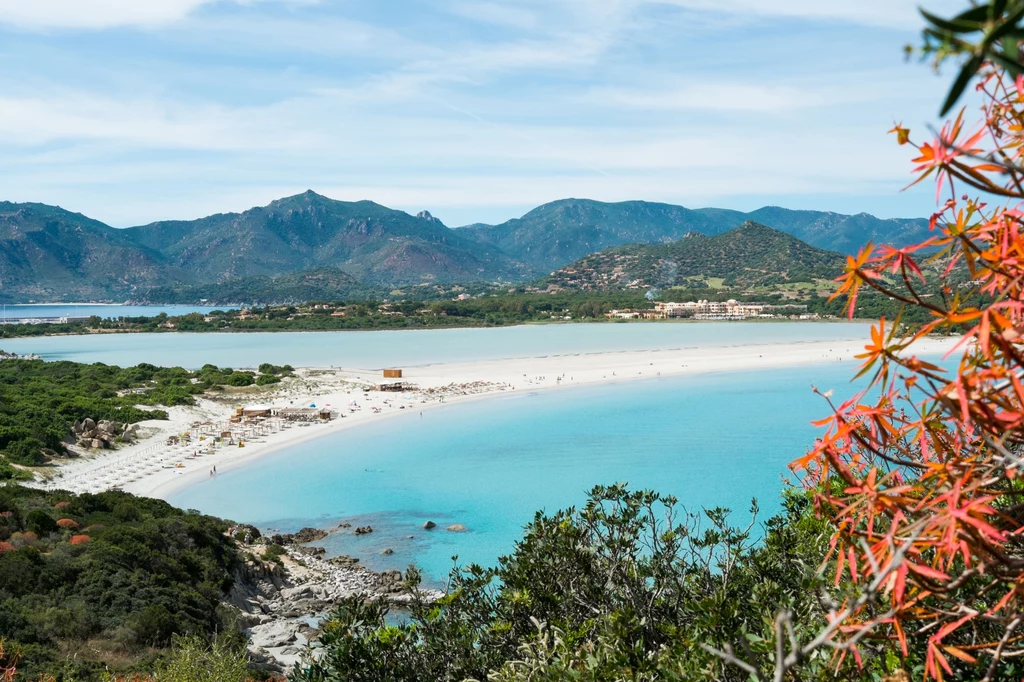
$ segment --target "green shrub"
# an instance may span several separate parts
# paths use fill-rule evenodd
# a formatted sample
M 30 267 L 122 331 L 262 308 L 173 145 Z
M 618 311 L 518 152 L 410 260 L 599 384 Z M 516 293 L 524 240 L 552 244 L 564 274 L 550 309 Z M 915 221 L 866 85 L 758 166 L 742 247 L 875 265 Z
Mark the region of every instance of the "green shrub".
M 255 379 L 255 375 L 250 372 L 235 372 L 228 376 L 224 383 L 230 386 L 240 387 L 252 385 Z
M 29 437 L 22 440 L 11 443 L 3 451 L 9 461 L 26 466 L 38 466 L 46 463 L 46 458 L 43 454 L 42 449 L 47 446 L 41 441 L 33 437 Z
M 158 682 L 244 682 L 251 677 L 248 668 L 246 650 L 237 639 L 219 636 L 210 642 L 199 636 L 176 636 L 174 640 L 171 652 L 158 668 L 156 678 Z
M 48 513 L 42 510 L 36 510 L 31 512 L 27 515 L 25 523 L 26 529 L 37 534 L 41 538 L 57 531 L 58 527 L 54 518 Z
M 256 380 L 256 384 L 259 386 L 263 386 L 268 385 L 277 384 L 281 383 L 281 379 L 276 376 L 267 374 L 264 374 L 259 376 Z
M 0 481 L 23 481 L 30 480 L 34 478 L 31 473 L 14 467 L 7 459 L 0 457 Z
M 175 509 L 163 501 L 141 498 L 118 492 L 76 495 L 64 492 L 46 492 L 13 485 L 0 487 L 0 510 L 15 512 L 9 517 L 0 517 L 0 535 L 16 546 L 28 540 L 32 544 L 0 555 L 0 638 L 21 655 L 18 680 L 34 681 L 48 673 L 65 682 L 100 682 L 104 668 L 146 660 L 154 655 L 150 647 L 166 647 L 176 633 L 209 637 L 218 632 L 236 632 L 234 624 L 221 610 L 221 601 L 233 584 L 232 574 L 241 558 L 233 541 L 225 535 L 227 522 Z M 71 546 L 65 533 L 55 532 L 57 516 L 68 516 L 80 522 L 91 542 Z M 23 529 L 37 533 L 39 539 L 10 539 Z M 58 511 L 53 508 L 60 502 L 70 502 Z
M 281 557 L 287 554 L 287 552 L 284 547 L 276 543 L 271 543 L 266 549 L 263 556 L 265 560 L 274 562 L 279 564 L 283 564 Z

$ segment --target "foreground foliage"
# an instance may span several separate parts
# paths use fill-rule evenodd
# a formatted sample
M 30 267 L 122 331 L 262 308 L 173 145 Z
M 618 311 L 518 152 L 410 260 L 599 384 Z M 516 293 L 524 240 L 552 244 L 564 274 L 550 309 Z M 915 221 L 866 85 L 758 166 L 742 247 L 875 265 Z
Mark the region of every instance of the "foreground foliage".
M 470 566 L 452 573 L 448 596 L 438 604 L 416 606 L 406 625 L 387 624 L 383 607 L 354 600 L 339 607 L 321 636 L 327 654 L 293 676 L 301 682 L 409 680 L 634 680 L 747 679 L 746 673 L 729 668 L 702 646 L 726 646 L 739 634 L 751 649 L 764 652 L 770 647 L 771 621 L 780 607 L 799 615 L 802 630 L 826 622 L 820 592 L 829 584 L 816 572 L 831 530 L 811 514 L 808 499 L 797 496 L 787 498 L 785 513 L 765 523 L 763 540 L 755 545 L 751 529 L 730 528 L 725 509 L 687 515 L 674 499 L 614 486 L 595 488 L 585 508 L 537 516 L 513 552 L 492 569 Z M 817 666 L 823 680 L 831 674 L 824 658 Z M 884 670 L 884 655 L 874 667 Z
M 174 635 L 191 633 L 206 636 L 234 629 L 233 621 L 221 611 L 220 600 L 233 583 L 232 572 L 240 558 L 233 541 L 224 535 L 228 524 L 218 519 L 178 510 L 163 502 L 116 492 L 77 496 L 60 492 L 48 493 L 12 485 L 0 489 L 0 635 L 21 676 L 33 680 L 47 673 L 59 680 L 97 681 L 103 669 L 143 666 L 170 643 Z

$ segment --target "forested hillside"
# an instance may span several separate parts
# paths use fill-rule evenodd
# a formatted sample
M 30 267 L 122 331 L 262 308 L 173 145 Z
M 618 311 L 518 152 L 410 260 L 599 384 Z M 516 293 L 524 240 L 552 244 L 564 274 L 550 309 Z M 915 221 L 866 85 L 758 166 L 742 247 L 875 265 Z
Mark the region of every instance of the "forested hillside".
M 0 204 L 0 302 L 109 300 L 194 303 L 200 301 L 283 303 L 316 299 L 369 298 L 397 287 L 484 283 L 525 283 L 592 253 L 629 243 L 664 244 L 696 231 L 713 237 L 752 219 L 822 248 L 849 252 L 865 240 L 902 245 L 923 234 L 928 225 L 921 220 L 881 220 L 865 214 L 853 216 L 767 207 L 749 214 L 722 209 L 696 209 L 639 201 L 612 204 L 574 199 L 547 204 L 498 226 L 476 225 L 452 230 L 425 211 L 414 216 L 369 201 L 339 202 L 310 191 L 238 213 L 219 214 L 191 221 L 167 221 L 118 230 L 81 215 L 43 204 Z
M 669 288 L 688 284 L 691 279 L 719 278 L 726 287 L 756 287 L 830 280 L 840 274 L 845 259 L 842 254 L 821 250 L 779 231 L 754 222 L 748 222 L 723 234 L 709 237 L 698 233 L 690 234 L 677 241 L 661 245 L 634 244 L 605 250 L 591 255 L 553 273 L 544 281 L 559 287 L 576 290 Z

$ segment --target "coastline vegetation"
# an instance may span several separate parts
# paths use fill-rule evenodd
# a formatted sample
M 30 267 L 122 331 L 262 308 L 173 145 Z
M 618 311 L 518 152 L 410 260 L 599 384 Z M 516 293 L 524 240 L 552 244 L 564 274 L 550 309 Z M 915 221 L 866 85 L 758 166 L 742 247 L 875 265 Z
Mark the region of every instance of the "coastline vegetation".
M 135 497 L 121 492 L 75 495 L 10 485 L 0 488 L 0 636 L 3 640 L 3 660 L 18 670 L 15 679 L 60 682 L 98 682 L 116 676 L 182 668 L 182 658 L 168 655 L 177 636 L 193 636 L 208 641 L 219 633 L 223 643 L 217 650 L 224 661 L 245 642 L 231 614 L 221 603 L 232 584 L 240 558 L 234 541 L 225 534 L 228 524 L 218 519 L 177 509 L 162 501 Z M 185 647 L 200 651 L 195 641 L 181 641 L 176 652 Z M 160 675 L 160 680 L 198 679 Z
M 194 404 L 194 396 L 212 390 L 223 390 L 224 386 L 240 387 L 276 383 L 293 370 L 290 366 L 279 367 L 266 363 L 256 373 L 206 365 L 196 372 L 180 368 L 161 368 L 148 364 L 125 368 L 98 363 L 88 364 L 21 359 L 0 360 L 0 480 L 26 480 L 27 472 L 10 465 L 37 466 L 47 463 L 48 458 L 67 454 L 67 445 L 73 423 L 87 419 L 131 423 L 153 419 L 167 419 L 166 407 Z
M 742 294 L 727 288 L 713 288 L 701 282 L 660 292 L 655 300 L 638 291 L 545 294 L 531 293 L 496 294 L 462 300 L 381 302 L 311 301 L 301 305 L 280 305 L 171 316 L 162 313 L 152 317 L 91 318 L 62 324 L 0 324 L 0 338 L 109 333 L 331 331 L 460 328 L 507 326 L 523 324 L 581 322 L 638 323 L 642 320 L 609 320 L 605 314 L 620 309 L 645 310 L 653 309 L 655 301 L 682 301 L 706 299 L 712 301 L 738 300 L 782 305 L 795 302 L 789 295 L 760 293 Z M 901 304 L 886 296 L 866 294 L 857 302 L 856 319 L 875 320 L 882 316 L 895 317 L 901 313 Z M 825 319 L 843 319 L 845 310 L 843 303 L 819 294 L 799 301 L 810 313 Z M 902 318 L 908 322 L 926 322 L 927 315 L 915 310 L 905 310 Z

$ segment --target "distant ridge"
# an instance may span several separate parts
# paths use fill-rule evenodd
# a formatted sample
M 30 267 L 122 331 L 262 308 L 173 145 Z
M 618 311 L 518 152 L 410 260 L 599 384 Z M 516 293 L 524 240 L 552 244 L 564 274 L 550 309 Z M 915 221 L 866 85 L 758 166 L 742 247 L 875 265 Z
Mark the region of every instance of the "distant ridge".
M 584 291 L 623 289 L 669 288 L 688 284 L 693 279 L 721 278 L 727 286 L 752 288 L 832 279 L 842 271 L 845 259 L 841 253 L 816 248 L 792 236 L 753 221 L 747 221 L 730 231 L 710 237 L 690 232 L 681 240 L 660 245 L 629 245 L 610 248 L 587 256 L 551 274 L 543 283 L 565 289 Z
M 282 288 L 274 300 L 291 300 L 323 285 L 323 294 L 382 290 L 414 284 L 532 281 L 594 252 L 631 243 L 659 244 L 676 241 L 693 232 L 715 237 L 752 219 L 823 249 L 849 253 L 868 240 L 899 245 L 919 241 L 928 230 L 925 219 L 884 220 L 865 214 L 854 215 L 766 207 L 750 213 L 711 208 L 699 209 L 642 201 L 607 203 L 583 199 L 566 199 L 539 206 L 522 217 L 497 225 L 474 225 L 451 229 L 425 210 L 415 216 L 368 201 L 343 202 L 309 191 L 239 213 L 218 214 L 192 221 L 165 221 L 120 230 L 77 213 L 46 204 L 0 202 L 0 302 L 91 300 L 121 301 L 165 295 L 174 300 L 186 294 L 210 293 L 207 299 L 236 294 L 251 286 L 264 293 Z M 288 281 L 283 275 L 321 271 L 319 275 Z M 324 278 L 322 269 L 334 270 L 335 276 Z M 342 283 L 340 274 L 354 279 Z
M 880 219 L 865 213 L 850 216 L 831 212 L 794 210 L 776 207 L 765 207 L 749 213 L 715 208 L 689 209 L 676 205 L 639 201 L 608 203 L 584 199 L 564 199 L 537 207 L 522 217 L 497 225 L 477 224 L 459 228 L 473 234 L 476 239 L 495 246 L 511 257 L 544 271 L 551 271 L 586 255 L 609 247 L 632 243 L 659 243 L 678 239 L 692 231 L 711 236 L 720 234 L 751 220 L 792 235 L 818 248 L 852 254 L 867 241 L 903 245 L 923 240 L 928 232 L 928 221 L 924 219 Z

